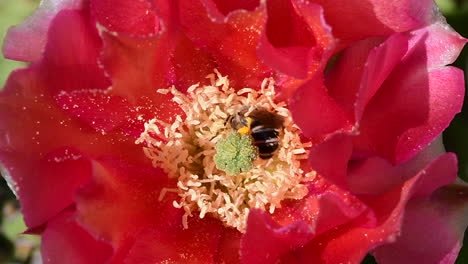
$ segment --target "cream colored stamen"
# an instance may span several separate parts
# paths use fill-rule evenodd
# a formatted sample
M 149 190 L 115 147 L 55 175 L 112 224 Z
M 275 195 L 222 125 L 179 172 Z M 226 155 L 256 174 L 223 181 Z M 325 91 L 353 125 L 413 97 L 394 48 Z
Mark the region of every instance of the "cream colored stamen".
M 307 189 L 303 182 L 312 180 L 315 175 L 313 172 L 305 173 L 301 168 L 301 160 L 307 159 L 307 149 L 311 143 L 302 143 L 299 136 L 301 131 L 294 123 L 284 102 L 274 103 L 275 92 L 273 79 L 265 79 L 262 84 L 260 90 L 245 88 L 236 92 L 229 84 L 228 78 L 216 71 L 208 76 L 212 85 L 201 86 L 197 84 L 190 87 L 185 95 L 174 88 L 157 90 L 163 94 L 172 94 L 174 100 L 185 113 L 185 119 L 178 115 L 172 124 L 167 124 L 155 118 L 145 123 L 145 130 L 136 142 L 137 144 L 144 143 L 144 154 L 152 160 L 153 166 L 163 168 L 170 176 L 178 179 L 177 188 L 162 190 L 160 197 L 162 201 L 166 192 L 177 192 L 181 199 L 173 202 L 174 206 L 185 210 L 183 224 L 187 228 L 187 218 L 197 212 L 199 217 L 203 218 L 208 214 L 219 219 L 227 225 L 237 228 L 241 232 L 245 231 L 247 217 L 251 208 L 257 208 L 273 213 L 281 204 L 284 199 L 302 199 L 307 193 Z M 235 175 L 229 175 L 225 172 L 216 168 L 214 160 L 216 143 L 233 130 L 225 124 L 227 118 L 246 106 L 260 107 L 284 117 L 284 126 L 279 139 L 280 145 L 274 156 L 267 160 L 256 159 L 252 170 Z

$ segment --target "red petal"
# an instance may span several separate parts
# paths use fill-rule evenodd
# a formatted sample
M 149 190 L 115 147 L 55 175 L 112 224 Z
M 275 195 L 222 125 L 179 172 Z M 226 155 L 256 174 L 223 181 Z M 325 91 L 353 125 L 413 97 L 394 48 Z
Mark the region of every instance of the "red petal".
M 448 263 L 454 263 L 460 250 L 463 238 L 463 234 L 468 224 L 468 188 L 466 184 L 464 185 L 451 185 L 437 191 L 430 197 L 423 199 L 417 199 L 410 202 L 407 207 L 402 227 L 401 234 L 395 243 L 379 247 L 373 253 L 379 263 Z M 451 175 L 455 177 L 456 173 L 456 164 L 447 165 L 447 167 L 441 167 L 440 169 L 450 167 Z
M 92 0 L 90 4 L 91 12 L 97 21 L 99 23 L 109 30 L 121 33 L 125 33 L 135 35 L 149 35 L 157 33 L 159 30 L 159 22 L 149 3 L 145 1 L 108 0 Z
M 295 122 L 301 129 L 304 135 L 314 140 L 321 139 L 338 131 L 345 131 L 351 129 L 350 119 L 345 112 L 328 93 L 327 89 L 324 84 L 323 79 L 318 73 L 309 81 L 297 89 L 294 95 L 290 100 L 289 105 Z
M 350 137 L 348 136 L 337 135 L 322 143 L 314 146 L 310 149 L 308 161 L 311 167 L 323 177 L 337 185 L 346 189 L 348 184 L 346 179 L 347 173 L 348 161 L 350 160 L 352 152 L 352 142 Z
M 215 259 L 215 263 L 224 263 L 235 264 L 240 263 L 240 249 L 242 233 L 234 229 L 228 228 L 224 228 L 221 233 L 221 237 L 219 241 L 219 247 L 217 251 L 217 255 Z
M 198 48 L 210 55 L 212 60 L 216 62 L 216 67 L 223 75 L 229 75 L 232 86 L 237 88 L 250 87 L 259 87 L 263 79 L 271 75 L 271 69 L 261 62 L 257 56 L 257 46 L 266 21 L 266 9 L 263 3 L 252 12 L 244 11 L 238 11 L 232 12 L 224 18 L 221 14 L 209 0 L 204 1 L 182 1 L 180 8 L 180 15 L 182 28 L 187 36 L 193 43 Z
M 51 39 L 47 46 L 46 58 L 38 64 L 12 74 L 0 96 L 0 116 L 1 120 L 0 129 L 3 136 L 0 141 L 0 158 L 10 176 L 13 184 L 18 184 L 18 188 L 34 189 L 33 191 L 21 192 L 20 201 L 35 201 L 39 195 L 50 200 L 40 200 L 54 209 L 42 212 L 40 216 L 27 216 L 39 209 L 33 208 L 25 210 L 27 224 L 32 228 L 56 214 L 58 210 L 63 208 L 83 178 L 77 177 L 70 179 L 74 174 L 68 175 L 69 171 L 65 168 L 59 172 L 48 174 L 36 169 L 36 167 L 51 156 L 58 155 L 56 151 L 68 147 L 91 157 L 99 156 L 105 153 L 109 155 L 133 161 L 139 163 L 148 163 L 142 152 L 140 147 L 134 144 L 134 139 L 118 133 L 111 133 L 104 135 L 86 127 L 79 121 L 73 119 L 56 106 L 53 95 L 60 90 L 67 90 L 72 91 L 85 88 L 91 89 L 104 88 L 105 84 L 102 70 L 97 67 L 96 56 L 98 47 L 94 44 L 95 37 L 86 26 L 86 15 L 76 11 L 62 11 L 55 19 L 50 29 Z M 44 184 L 56 181 L 48 177 L 58 177 L 66 184 L 63 191 L 59 190 L 46 196 L 39 193 L 50 188 L 46 186 L 39 188 L 35 186 L 27 187 L 26 184 L 36 183 L 35 179 L 40 178 Z M 74 44 L 89 40 L 92 42 L 87 46 Z M 70 28 L 75 29 L 76 34 L 68 35 Z M 77 57 L 69 56 L 72 52 L 81 55 Z M 92 76 L 82 77 L 81 73 Z M 68 34 L 64 38 L 65 28 Z M 55 199 L 57 195 L 64 199 Z
M 116 250 L 123 246 L 126 239 L 135 239 L 138 232 L 150 226 L 160 227 L 172 221 L 182 223 L 182 211 L 172 206 L 172 201 L 177 199 L 174 194 L 167 194 L 162 201 L 158 200 L 162 188 L 168 184 L 166 176 L 161 170 L 150 167 L 136 166 L 109 159 L 104 159 L 93 163 L 93 176 L 92 181 L 79 190 L 77 198 L 77 207 L 79 221 L 95 234 L 113 243 Z
M 194 217 L 188 221 L 189 228 L 184 230 L 181 224 L 161 229 L 156 228 L 142 231 L 125 260 L 125 264 L 142 264 L 177 263 L 183 263 L 204 264 L 215 263 L 214 257 L 219 241 L 222 228 L 221 223 L 217 220 L 207 218 L 201 219 Z
M 47 34 L 50 25 L 55 16 L 62 10 L 67 9 L 79 9 L 83 8 L 83 0 L 42 0 L 38 9 L 28 18 L 20 24 L 17 25 L 10 28 L 4 41 L 3 48 L 3 52 L 6 58 L 23 61 L 31 62 L 38 61 L 41 57 L 47 41 Z
M 428 24 L 436 19 L 435 13 L 436 7 L 432 0 L 392 0 L 388 1 L 372 0 L 341 0 L 337 1 L 317 0 L 312 0 L 323 6 L 325 13 L 325 20 L 330 24 L 333 29 L 333 34 L 338 38 L 350 41 L 358 40 L 373 36 L 389 35 L 395 32 L 403 32 L 419 28 Z
M 42 256 L 45 264 L 60 264 L 64 263 L 71 264 L 100 264 L 105 263 L 112 253 L 112 250 L 110 246 L 102 242 L 95 239 L 75 222 L 73 215 L 74 211 L 68 210 L 63 212 L 49 222 L 42 236 Z
M 403 183 L 379 195 L 375 195 L 361 196 L 361 199 L 365 200 L 368 206 L 373 210 L 368 212 L 374 214 L 377 220 L 374 226 L 364 225 L 362 219 L 358 218 L 354 221 L 327 232 L 313 240 L 313 241 L 303 248 L 294 252 L 297 259 L 310 262 L 315 260 L 316 262 L 324 261 L 328 263 L 359 263 L 368 251 L 382 244 L 394 242 L 400 232 L 404 211 L 409 200 L 414 194 L 424 192 L 436 188 L 442 184 L 446 184 L 438 179 L 445 178 L 453 178 L 454 174 L 454 169 L 453 156 L 449 154 L 440 157 L 428 165 L 415 176 Z M 441 171 L 451 167 L 448 177 L 441 175 Z M 436 182 L 429 188 L 429 182 Z M 411 245 L 412 249 L 418 245 Z
M 91 174 L 91 167 L 89 161 L 82 157 L 80 153 L 72 149 L 65 148 L 48 154 L 34 164 L 27 164 L 35 169 L 18 167 L 15 171 L 14 169 L 15 183 L 21 203 L 25 221 L 29 227 L 36 227 L 44 223 L 64 209 L 73 203 L 74 191 L 82 184 L 88 180 Z M 29 173 L 28 177 L 17 177 L 18 174 L 22 175 L 26 175 Z
M 362 225 L 362 219 L 357 219 L 353 222 L 347 224 L 325 233 L 315 239 L 300 250 L 296 250 L 293 254 L 299 260 L 305 262 L 347 263 L 360 263 L 369 250 L 378 245 L 394 241 L 395 235 L 399 230 L 404 208 L 410 196 L 411 191 L 418 178 L 417 176 L 404 184 L 378 197 L 373 197 L 372 206 L 378 220 L 377 225 L 373 228 Z
M 325 65 L 334 47 L 334 39 L 331 34 L 331 30 L 325 23 L 323 16 L 323 11 L 321 7 L 312 3 L 290 0 L 284 0 L 280 1 L 267 1 L 268 18 L 258 48 L 258 55 L 269 66 L 285 74 L 298 79 L 304 79 L 313 75 L 321 68 Z M 295 90 L 289 87 L 288 91 L 282 91 L 290 95 Z
M 309 241 L 313 235 L 313 231 L 310 226 L 303 221 L 299 221 L 287 226 L 283 227 L 280 226 L 272 220 L 270 216 L 260 210 L 252 209 L 249 215 L 247 225 L 247 230 L 242 239 L 241 246 L 241 261 L 246 264 L 263 263 L 276 263 L 282 255 L 296 248 L 300 247 Z
M 74 11 L 66 10 L 59 13 L 55 18 L 50 26 L 44 58 L 41 62 L 40 67 L 42 77 L 47 81 L 49 93 L 55 94 L 62 91 L 89 90 L 104 89 L 108 88 L 110 84 L 97 60 L 101 47 L 101 43 L 95 29 L 90 26 L 88 15 L 83 11 Z M 70 30 L 73 30 L 74 34 L 70 34 Z
M 409 159 L 429 143 L 445 129 L 456 113 L 460 111 L 464 92 L 463 71 L 452 67 L 432 70 L 429 74 L 422 72 L 407 75 L 408 67 L 398 67 L 369 104 L 364 115 L 361 126 L 362 133 L 356 138 L 357 149 L 362 151 L 367 150 L 375 151 L 395 163 L 400 163 Z

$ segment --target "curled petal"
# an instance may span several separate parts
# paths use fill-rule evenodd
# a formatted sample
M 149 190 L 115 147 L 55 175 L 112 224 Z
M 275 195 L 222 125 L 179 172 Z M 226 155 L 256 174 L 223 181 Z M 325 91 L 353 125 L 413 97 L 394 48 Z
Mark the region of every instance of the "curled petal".
M 317 73 L 313 78 L 297 89 L 297 90 L 289 102 L 290 109 L 292 113 L 295 122 L 301 129 L 304 135 L 314 140 L 319 141 L 339 131 L 347 131 L 352 130 L 352 124 L 349 120 L 351 119 L 339 104 L 329 95 L 324 83 L 323 76 Z
M 86 231 L 77 224 L 74 218 L 74 210 L 65 210 L 50 221 L 42 234 L 42 246 L 41 250 L 44 262 L 48 264 L 59 264 L 64 262 L 72 264 L 99 264 L 106 263 L 112 253 L 112 248 L 107 244 L 94 238 Z
M 29 62 L 34 62 L 39 60 L 42 56 L 47 40 L 47 33 L 50 25 L 56 14 L 65 9 L 82 9 L 84 4 L 82 0 L 43 0 L 38 9 L 28 18 L 20 24 L 10 28 L 4 41 L 3 48 L 3 52 L 6 58 Z
M 354 0 L 350 1 L 346 0 L 335 1 L 319 0 L 312 0 L 323 6 L 325 13 L 325 20 L 330 24 L 333 29 L 333 34 L 339 38 L 348 41 L 354 41 L 374 36 L 381 36 L 390 35 L 396 32 L 403 32 L 416 29 L 427 25 L 438 19 L 436 9 L 437 8 L 432 0 L 392 0 L 388 1 L 372 0 Z
M 285 1 L 267 1 L 267 16 L 266 27 L 262 33 L 258 49 L 258 55 L 269 66 L 285 74 L 298 79 L 304 79 L 313 75 L 319 68 L 324 67 L 325 61 L 329 58 L 331 51 L 334 47 L 334 40 L 331 34 L 331 30 L 325 22 L 323 16 L 323 11 L 320 6 L 312 3 L 297 1 L 283 0 Z M 282 91 L 292 95 L 293 90 L 289 91 Z

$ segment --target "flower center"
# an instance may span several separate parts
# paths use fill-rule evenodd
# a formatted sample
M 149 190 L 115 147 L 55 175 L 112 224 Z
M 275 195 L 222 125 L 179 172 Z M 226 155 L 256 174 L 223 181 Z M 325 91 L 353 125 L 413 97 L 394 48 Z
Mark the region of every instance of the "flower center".
M 176 192 L 181 199 L 173 202 L 175 207 L 184 209 L 183 225 L 187 228 L 187 218 L 197 213 L 201 219 L 207 214 L 219 219 L 226 224 L 244 233 L 248 214 L 251 208 L 257 208 L 274 213 L 284 199 L 301 199 L 308 193 L 307 187 L 302 183 L 313 180 L 315 172 L 304 172 L 300 163 L 307 158 L 307 149 L 312 145 L 301 141 L 299 128 L 295 125 L 284 102 L 274 103 L 275 93 L 273 79 L 265 79 L 262 84 L 260 90 L 245 88 L 238 91 L 229 86 L 229 79 L 215 70 L 216 74 L 210 74 L 211 85 L 192 85 L 185 95 L 173 87 L 169 89 L 159 89 L 159 93 L 172 94 L 173 99 L 185 113 L 185 118 L 177 116 L 171 125 L 155 118 L 145 123 L 145 130 L 136 143 L 144 143 L 144 154 L 152 160 L 154 166 L 163 168 L 169 176 L 177 178 L 177 188 L 164 188 L 159 198 L 163 200 L 166 192 Z

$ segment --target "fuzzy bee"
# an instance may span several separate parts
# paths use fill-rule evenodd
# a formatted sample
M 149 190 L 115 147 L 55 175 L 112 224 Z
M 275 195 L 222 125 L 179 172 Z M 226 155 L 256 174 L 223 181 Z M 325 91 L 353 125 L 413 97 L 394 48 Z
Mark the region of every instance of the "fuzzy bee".
M 241 134 L 250 134 L 253 139 L 254 145 L 258 148 L 259 157 L 262 159 L 268 159 L 272 157 L 279 146 L 279 141 L 280 131 L 283 127 L 284 118 L 274 113 L 268 111 L 262 108 L 255 109 L 250 112 L 248 108 L 244 108 L 235 114 L 228 117 L 225 123 L 229 123 L 231 127 Z

